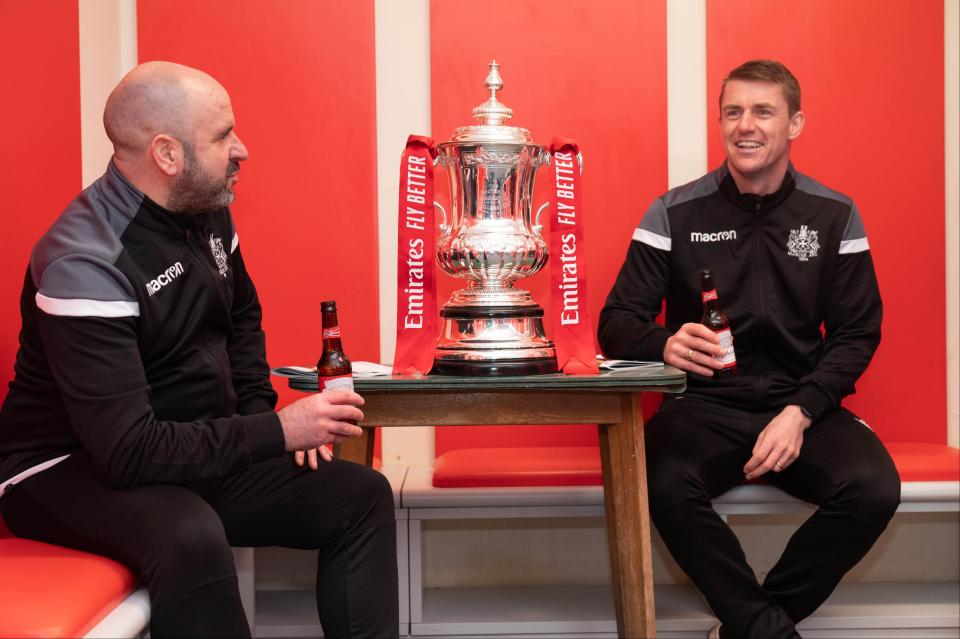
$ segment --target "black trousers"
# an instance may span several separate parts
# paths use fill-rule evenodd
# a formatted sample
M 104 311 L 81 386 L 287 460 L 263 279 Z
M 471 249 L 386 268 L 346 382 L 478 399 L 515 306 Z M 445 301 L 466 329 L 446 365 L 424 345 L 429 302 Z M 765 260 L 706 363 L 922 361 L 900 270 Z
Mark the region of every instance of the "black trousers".
M 77 454 L 11 488 L 0 500 L 0 513 L 15 535 L 106 555 L 132 567 L 151 594 L 151 636 L 158 639 L 165 637 L 250 637 L 240 599 L 231 546 L 277 546 L 318 550 L 316 601 L 325 637 L 382 639 L 397 636 L 399 619 L 394 507 L 391 486 L 381 474 L 362 466 L 338 460 L 321 464 L 317 472 L 295 465 L 291 455 L 255 465 L 238 474 L 190 486 L 155 484 L 122 489 L 106 488 L 82 454 Z
M 647 426 L 645 435 L 650 509 L 654 523 L 675 560 L 696 585 L 722 623 L 721 637 L 770 639 L 799 637 L 794 625 L 815 611 L 828 597 L 844 575 L 868 552 L 894 513 L 900 501 L 900 480 L 891 458 L 873 431 L 844 408 L 829 412 L 805 432 L 800 456 L 780 473 L 766 473 L 765 480 L 793 496 L 820 506 L 797 530 L 762 585 L 757 580 L 734 533 L 712 507 L 710 500 L 743 481 L 743 468 L 761 431 L 779 411 L 758 413 L 731 409 L 694 397 L 684 395 L 668 398 Z

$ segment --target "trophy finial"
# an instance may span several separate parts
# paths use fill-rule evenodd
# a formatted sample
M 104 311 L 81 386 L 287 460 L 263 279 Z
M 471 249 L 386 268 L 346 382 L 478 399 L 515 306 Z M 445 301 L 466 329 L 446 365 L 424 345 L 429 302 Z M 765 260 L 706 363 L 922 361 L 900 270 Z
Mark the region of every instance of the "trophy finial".
M 499 72 L 499 64 L 494 60 L 489 64 L 490 70 L 485 82 L 485 86 L 490 92 L 492 98 L 496 99 L 496 92 L 503 88 L 503 82 Z
M 499 126 L 512 116 L 512 109 L 497 100 L 496 93 L 503 88 L 503 81 L 499 73 L 499 64 L 494 60 L 489 64 L 490 70 L 485 81 L 485 87 L 490 93 L 488 100 L 473 109 L 473 115 L 482 125 L 491 126 Z

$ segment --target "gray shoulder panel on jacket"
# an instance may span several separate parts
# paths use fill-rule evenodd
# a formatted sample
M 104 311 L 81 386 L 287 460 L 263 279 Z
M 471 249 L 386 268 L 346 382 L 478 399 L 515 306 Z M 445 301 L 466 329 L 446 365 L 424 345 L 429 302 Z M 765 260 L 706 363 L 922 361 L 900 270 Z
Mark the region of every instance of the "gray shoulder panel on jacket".
M 106 174 L 81 193 L 65 210 L 35 245 L 31 257 L 30 266 L 31 276 L 40 294 L 49 298 L 131 302 L 137 300 L 132 286 L 114 265 L 123 249 L 120 237 L 135 215 L 143 198 L 119 173 L 111 163 Z
M 853 206 L 853 200 L 848 196 L 840 192 L 833 190 L 804 174 L 793 170 L 793 175 L 795 183 L 795 188 L 800 191 L 812 195 L 834 200 L 840 202 L 849 206 Z
M 665 237 L 670 237 L 669 221 L 667 215 L 667 210 L 661 197 L 657 198 L 651 204 L 643 216 L 637 228 L 643 230 Z
M 840 253 L 845 254 L 865 251 L 869 249 L 869 245 L 867 241 L 865 227 L 861 218 L 858 208 L 852 199 L 847 195 L 829 188 L 808 176 L 793 170 L 793 175 L 797 189 L 808 194 L 833 200 L 850 207 L 849 216 L 841 240 Z
M 646 231 L 665 237 L 670 237 L 668 213 L 668 208 L 699 198 L 708 196 L 718 190 L 720 181 L 725 174 L 725 166 L 684 185 L 674 188 L 655 200 L 646 211 L 637 228 Z
M 717 191 L 720 183 L 727 172 L 726 167 L 723 166 L 693 181 L 670 190 L 660 198 L 663 202 L 665 207 L 669 208 L 696 199 L 708 196 Z
M 866 237 L 866 230 L 860 215 L 859 210 L 855 203 L 851 203 L 851 212 L 841 240 L 847 241 Z

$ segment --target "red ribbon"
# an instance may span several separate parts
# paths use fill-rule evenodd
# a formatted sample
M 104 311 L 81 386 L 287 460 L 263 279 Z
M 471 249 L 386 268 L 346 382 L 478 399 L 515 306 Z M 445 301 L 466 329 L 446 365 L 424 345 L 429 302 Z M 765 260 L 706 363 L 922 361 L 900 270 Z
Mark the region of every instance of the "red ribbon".
M 398 216 L 398 290 L 396 343 L 393 370 L 394 374 L 426 374 L 433 365 L 438 316 L 436 300 L 434 199 L 433 162 L 436 153 L 431 138 L 412 135 L 408 138 L 401 162 Z
M 552 337 L 555 343 L 559 368 L 566 374 L 597 374 L 596 347 L 588 301 L 587 282 L 585 266 L 580 156 L 577 142 L 571 138 L 554 137 L 550 147 L 553 174 L 551 200 L 550 257 L 552 312 Z

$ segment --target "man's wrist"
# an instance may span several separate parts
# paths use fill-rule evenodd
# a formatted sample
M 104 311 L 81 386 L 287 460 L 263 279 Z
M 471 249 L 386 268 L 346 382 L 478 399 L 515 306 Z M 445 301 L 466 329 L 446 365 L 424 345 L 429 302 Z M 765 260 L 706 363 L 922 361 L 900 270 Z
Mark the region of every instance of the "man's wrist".
M 808 422 L 805 427 L 809 427 L 813 422 L 813 416 L 811 412 L 805 406 L 797 404 L 789 405 L 797 409 L 801 416 L 805 418 Z

